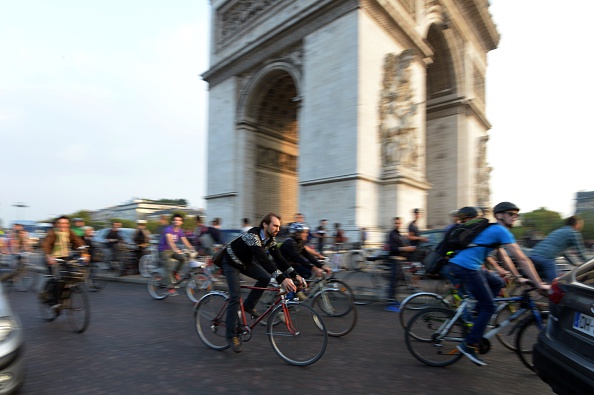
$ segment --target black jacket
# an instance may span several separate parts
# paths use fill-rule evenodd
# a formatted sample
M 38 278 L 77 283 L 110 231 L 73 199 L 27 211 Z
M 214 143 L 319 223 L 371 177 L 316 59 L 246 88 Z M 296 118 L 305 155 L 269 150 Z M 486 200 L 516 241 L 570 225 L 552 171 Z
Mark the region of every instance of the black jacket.
M 280 248 L 280 251 L 283 257 L 291 264 L 300 264 L 307 268 L 311 269 L 314 265 L 317 267 L 321 267 L 317 260 L 305 249 L 304 243 L 295 240 L 292 236 L 284 241 Z
M 296 274 L 291 266 L 283 257 L 278 249 L 276 239 L 273 237 L 268 239 L 265 245 L 260 235 L 262 228 L 258 227 L 254 227 L 247 232 L 243 233 L 226 247 L 225 254 L 231 265 L 241 270 L 252 265 L 254 260 L 264 268 L 269 273 L 275 277 L 279 284 L 286 278 L 283 272 L 285 272 L 294 278 Z M 274 263 L 269 259 L 267 253 L 274 259 Z

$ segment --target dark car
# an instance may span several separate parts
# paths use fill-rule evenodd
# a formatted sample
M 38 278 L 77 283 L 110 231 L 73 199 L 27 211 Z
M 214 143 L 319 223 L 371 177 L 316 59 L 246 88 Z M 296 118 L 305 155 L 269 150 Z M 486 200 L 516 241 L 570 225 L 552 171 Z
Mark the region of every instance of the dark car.
M 533 350 L 533 362 L 538 375 L 544 381 L 558 394 L 594 394 L 594 258 L 579 267 L 553 281 L 551 288 L 549 307 L 550 313 L 546 329 L 539 336 Z

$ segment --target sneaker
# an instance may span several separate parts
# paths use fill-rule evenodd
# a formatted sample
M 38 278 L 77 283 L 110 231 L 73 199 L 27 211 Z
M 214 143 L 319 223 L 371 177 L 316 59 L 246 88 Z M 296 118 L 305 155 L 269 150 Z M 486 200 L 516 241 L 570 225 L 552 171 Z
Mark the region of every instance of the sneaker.
M 230 343 L 231 349 L 236 353 L 238 353 L 242 352 L 241 342 L 239 338 L 240 337 L 232 337 Z
M 458 345 L 457 344 L 457 349 L 463 354 L 469 358 L 474 363 L 479 366 L 483 366 L 487 365 L 484 361 L 479 358 L 477 354 L 477 348 L 468 345 L 464 342 Z
M 395 306 L 399 307 L 400 306 L 400 302 L 393 298 L 388 298 L 386 301 L 387 304 L 391 306 Z
M 178 272 L 173 272 L 173 275 L 176 281 L 180 281 L 181 277 Z
M 253 309 L 244 308 L 245 312 L 255 318 L 257 318 L 261 316 L 261 312 L 260 314 L 256 309 L 252 308 Z
M 170 297 L 171 296 L 177 296 L 180 294 L 174 289 L 172 289 L 168 291 Z
M 398 305 L 388 305 L 384 310 L 386 311 L 398 313 L 401 311 Z
M 51 310 L 57 311 L 61 309 L 62 308 L 62 304 L 55 304 L 51 306 Z

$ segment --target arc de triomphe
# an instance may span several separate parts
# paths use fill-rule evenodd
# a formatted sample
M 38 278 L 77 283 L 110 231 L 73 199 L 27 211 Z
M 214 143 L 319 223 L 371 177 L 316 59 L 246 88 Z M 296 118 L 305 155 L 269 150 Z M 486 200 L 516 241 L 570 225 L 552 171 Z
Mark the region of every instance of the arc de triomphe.
M 255 224 L 267 211 L 277 211 L 288 223 L 296 212 L 303 212 L 312 227 L 322 218 L 341 223 L 351 240 L 358 238 L 356 231 L 365 226 L 379 241 L 394 216 L 401 216 L 406 223 L 411 220 L 413 207 L 427 211 L 421 227 L 437 228 L 447 225 L 449 210 L 466 205 L 490 207 L 489 171 L 486 159 L 487 132 L 491 127 L 485 116 L 485 91 L 486 53 L 496 48 L 500 38 L 484 0 L 212 0 L 211 67 L 202 77 L 209 83 L 209 116 L 207 206 L 208 218 L 221 217 L 225 228 L 240 228 L 241 217 L 250 217 Z

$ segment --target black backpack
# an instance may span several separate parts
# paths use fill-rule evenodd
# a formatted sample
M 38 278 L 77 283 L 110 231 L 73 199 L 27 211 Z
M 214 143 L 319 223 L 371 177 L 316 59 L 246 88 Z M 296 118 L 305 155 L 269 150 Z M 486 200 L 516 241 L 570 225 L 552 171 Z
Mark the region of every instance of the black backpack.
M 446 252 L 453 251 L 458 251 L 469 247 L 474 239 L 484 230 L 490 225 L 488 219 L 484 218 L 476 218 L 459 225 L 452 229 L 447 236 L 445 243 L 445 248 Z
M 496 248 L 499 245 L 491 245 L 473 244 L 472 242 L 476 236 L 492 224 L 485 218 L 477 218 L 455 226 L 447 231 L 442 242 L 437 245 L 427 256 L 423 262 L 426 274 L 435 275 L 439 273 L 448 260 L 461 250 L 472 247 L 480 246 Z

